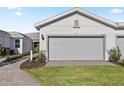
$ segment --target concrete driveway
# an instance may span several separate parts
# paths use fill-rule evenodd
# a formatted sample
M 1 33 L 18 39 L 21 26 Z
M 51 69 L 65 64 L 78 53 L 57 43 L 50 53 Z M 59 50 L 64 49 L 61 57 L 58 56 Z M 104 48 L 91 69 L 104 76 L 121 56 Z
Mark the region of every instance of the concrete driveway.
M 101 61 L 96 60 L 95 62 L 95 60 L 91 61 L 88 60 L 84 61 L 76 60 L 78 61 L 72 61 L 74 60 L 70 61 L 71 60 L 67 61 L 63 61 L 65 60 L 61 61 L 60 60 L 58 61 L 51 61 L 47 62 L 46 66 L 45 64 L 46 67 L 55 66 L 87 66 L 100 65 L 115 65 L 109 62 Z
M 25 71 L 20 70 L 20 64 L 26 60 L 28 59 L 21 59 L 21 60 L 15 63 L 7 65 L 0 67 L 0 86 L 11 86 L 9 85 L 16 86 L 36 86 L 40 84 L 33 79 L 32 78 L 31 76 L 24 72 Z

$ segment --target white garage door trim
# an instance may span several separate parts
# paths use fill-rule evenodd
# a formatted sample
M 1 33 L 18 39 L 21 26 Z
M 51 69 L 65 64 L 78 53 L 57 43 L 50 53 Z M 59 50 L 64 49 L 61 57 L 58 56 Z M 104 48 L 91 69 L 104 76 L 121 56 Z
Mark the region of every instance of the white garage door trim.
M 102 43 L 103 47 L 102 45 L 103 50 L 101 51 L 104 52 L 100 55 L 104 56 L 102 58 L 103 61 L 105 58 L 105 36 L 103 35 L 82 35 L 84 36 L 80 35 L 79 36 L 75 36 L 71 35 L 73 36 L 69 35 L 52 35 L 48 36 L 48 41 L 47 45 L 48 53 L 48 61 L 49 59 L 50 54 L 49 56 L 50 52 L 49 54 L 49 38 L 52 37 L 54 38 L 55 36 L 55 38 L 60 37 L 65 38 L 63 37 L 70 38 L 70 37 L 74 38 L 72 37 L 77 38 L 89 38 L 87 37 L 92 38 L 103 38 L 103 45 Z M 88 59 L 87 58 L 87 60 L 88 60 Z

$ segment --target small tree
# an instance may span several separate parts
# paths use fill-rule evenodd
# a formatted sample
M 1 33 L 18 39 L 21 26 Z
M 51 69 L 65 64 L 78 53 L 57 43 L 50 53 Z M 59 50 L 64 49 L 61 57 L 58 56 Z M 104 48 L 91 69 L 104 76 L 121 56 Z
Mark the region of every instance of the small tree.
M 109 60 L 112 61 L 118 62 L 119 61 L 121 57 L 121 53 L 119 47 L 115 48 L 114 48 L 109 51 Z

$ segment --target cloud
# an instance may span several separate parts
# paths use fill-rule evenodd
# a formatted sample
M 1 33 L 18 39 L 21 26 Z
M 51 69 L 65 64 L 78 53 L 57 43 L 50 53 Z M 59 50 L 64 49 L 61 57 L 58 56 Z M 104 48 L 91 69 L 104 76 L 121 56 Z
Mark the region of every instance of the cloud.
M 113 9 L 109 12 L 115 14 L 119 14 L 123 13 L 123 10 L 121 9 L 115 8 L 117 9 Z
M 9 10 L 13 10 L 14 9 L 20 11 L 22 9 L 19 7 L 8 7 Z
M 8 7 L 9 10 L 14 10 L 14 12 L 15 10 L 14 15 L 18 16 L 22 16 L 24 14 L 20 11 L 23 10 L 19 7 Z
M 9 11 L 10 10 L 18 8 L 19 7 L 8 7 Z
M 22 16 L 23 15 L 22 12 L 18 12 L 20 11 L 13 13 L 18 16 Z

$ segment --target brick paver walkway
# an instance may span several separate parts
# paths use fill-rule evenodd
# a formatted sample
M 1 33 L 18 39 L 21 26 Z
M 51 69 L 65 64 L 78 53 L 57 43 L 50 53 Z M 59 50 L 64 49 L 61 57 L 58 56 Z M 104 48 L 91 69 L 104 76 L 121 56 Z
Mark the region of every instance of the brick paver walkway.
M 39 85 L 39 83 L 33 79 L 32 78 L 29 74 L 26 73 L 22 70 L 20 70 L 20 65 L 24 60 L 28 60 L 26 59 L 21 59 L 21 60 L 15 63 L 7 65 L 0 67 L 0 86 L 11 86 L 9 85 L 16 86 L 35 86 Z

